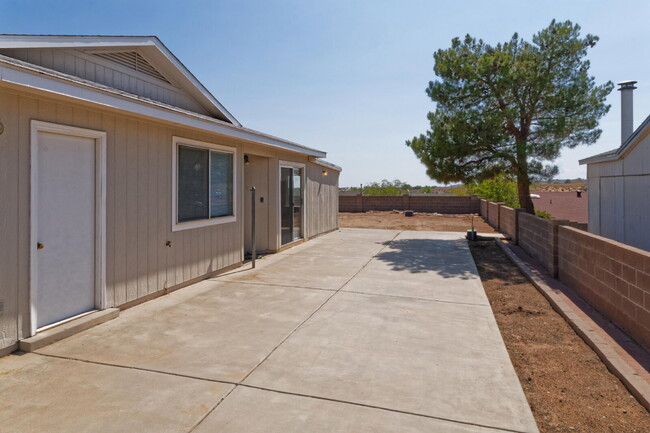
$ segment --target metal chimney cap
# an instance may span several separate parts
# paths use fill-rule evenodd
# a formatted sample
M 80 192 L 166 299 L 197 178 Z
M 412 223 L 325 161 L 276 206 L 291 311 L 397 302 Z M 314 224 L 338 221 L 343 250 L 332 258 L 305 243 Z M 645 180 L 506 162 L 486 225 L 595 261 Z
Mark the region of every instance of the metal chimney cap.
M 637 81 L 632 80 L 628 80 L 626 81 L 622 81 L 616 84 L 620 86 L 621 86 L 618 90 L 630 89 L 634 89 L 638 88 L 633 85 L 637 83 Z

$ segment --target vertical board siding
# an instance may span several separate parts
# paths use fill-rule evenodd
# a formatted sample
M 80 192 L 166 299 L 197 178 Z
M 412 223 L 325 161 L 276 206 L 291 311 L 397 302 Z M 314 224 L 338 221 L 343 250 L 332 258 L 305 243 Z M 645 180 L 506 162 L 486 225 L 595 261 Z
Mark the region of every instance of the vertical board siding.
M 5 131 L 0 137 L 0 287 L 0 300 L 3 310 L 0 316 L 0 348 L 7 347 L 16 342 L 18 337 L 18 329 L 19 281 L 24 280 L 19 272 L 23 270 L 19 266 L 19 246 L 21 237 L 24 237 L 24 231 L 15 229 L 23 224 L 19 217 L 20 200 L 18 179 L 22 177 L 21 172 L 29 168 L 20 165 L 20 149 L 21 145 L 18 124 L 18 117 L 20 101 L 16 95 L 3 95 L 0 99 L 0 120 L 4 125 Z
M 238 222 L 175 232 L 171 232 L 171 144 L 173 135 L 233 146 L 240 146 L 223 138 L 213 137 L 152 122 L 138 121 L 108 112 L 83 108 L 71 104 L 0 89 L 0 119 L 5 129 L 0 138 L 0 262 L 0 300 L 3 304 L 3 311 L 0 315 L 0 348 L 4 348 L 29 335 L 29 268 L 30 222 L 29 213 L 30 191 L 30 120 L 38 120 L 107 132 L 106 263 L 107 307 L 119 306 L 142 297 L 241 262 L 242 258 L 241 220 L 242 216 L 241 198 L 237 198 Z M 239 178 L 237 191 L 241 192 L 243 178 Z M 168 240 L 172 242 L 171 249 L 165 245 Z M 241 175 L 241 160 L 237 169 Z
M 210 115 L 198 102 L 180 89 L 152 77 L 143 78 L 134 71 L 132 75 L 128 73 L 119 65 L 115 64 L 115 68 L 108 67 L 105 59 L 94 61 L 92 55 L 76 50 L 48 49 L 35 49 L 6 49 L 0 50 L 1 54 L 91 81 L 181 108 L 205 115 Z
M 339 172 L 313 164 L 308 164 L 306 168 L 307 172 L 306 181 L 306 195 L 307 217 L 306 237 L 312 237 L 338 228 L 338 203 L 339 197 L 338 184 Z M 323 176 L 323 170 L 327 170 L 328 176 Z
M 624 177 L 620 176 L 614 177 L 600 177 L 600 198 L 601 204 L 607 204 L 601 207 L 600 224 L 600 235 L 622 242 L 625 242 L 625 227 L 624 223 L 625 209 Z
M 24 338 L 30 335 L 31 330 L 28 321 L 30 304 L 29 293 L 23 289 L 29 286 L 30 234 L 29 229 L 23 230 L 14 228 L 18 233 L 18 297 L 17 316 L 18 339 Z M 30 197 L 30 171 L 24 168 L 30 166 L 30 147 L 21 144 L 30 141 L 31 129 L 29 122 L 18 122 L 18 141 L 19 155 L 18 168 L 19 172 L 18 187 L 18 209 L 19 221 L 30 221 L 30 205 L 29 200 L 21 200 L 21 197 Z M 24 119 L 38 112 L 39 106 L 35 99 L 21 98 L 19 104 L 18 119 Z

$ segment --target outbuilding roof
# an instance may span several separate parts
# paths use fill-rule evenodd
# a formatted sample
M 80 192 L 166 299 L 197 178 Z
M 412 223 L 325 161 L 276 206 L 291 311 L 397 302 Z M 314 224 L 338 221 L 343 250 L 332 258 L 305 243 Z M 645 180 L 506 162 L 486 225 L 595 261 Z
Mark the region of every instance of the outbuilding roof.
M 640 142 L 646 131 L 650 130 L 650 115 L 644 121 L 630 136 L 619 148 L 604 152 L 578 161 L 580 165 L 613 161 L 620 159 L 635 147 Z

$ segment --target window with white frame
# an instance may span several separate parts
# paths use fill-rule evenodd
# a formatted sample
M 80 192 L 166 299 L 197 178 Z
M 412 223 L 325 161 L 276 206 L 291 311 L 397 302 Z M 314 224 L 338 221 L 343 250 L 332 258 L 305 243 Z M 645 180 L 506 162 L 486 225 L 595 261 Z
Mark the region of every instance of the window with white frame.
M 215 224 L 222 222 L 230 222 L 235 220 L 235 148 L 228 147 L 175 137 L 173 146 L 174 196 L 174 230 L 198 227 Z

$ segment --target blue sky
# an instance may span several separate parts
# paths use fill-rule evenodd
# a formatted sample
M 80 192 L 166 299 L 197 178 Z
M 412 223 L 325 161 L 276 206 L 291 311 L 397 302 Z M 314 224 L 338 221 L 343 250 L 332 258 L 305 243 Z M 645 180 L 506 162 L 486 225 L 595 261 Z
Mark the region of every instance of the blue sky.
M 635 128 L 650 112 L 650 57 L 645 39 L 650 10 L 650 1 L 619 2 L 590 0 L 509 1 L 504 0 L 452 2 L 403 0 L 323 1 L 298 0 L 176 1 L 72 1 L 0 0 L 0 33 L 57 34 L 157 35 L 243 125 L 328 151 L 328 160 L 344 167 L 340 186 L 397 178 L 412 184 L 432 184 L 420 163 L 403 142 L 427 129 L 426 113 L 435 108 L 423 90 L 434 77 L 432 52 L 449 46 L 451 38 L 469 33 L 490 43 L 508 40 L 515 31 L 527 39 L 555 18 L 580 23 L 584 33 L 597 34 L 602 40 L 590 51 L 591 71 L 598 83 L 634 79 L 639 81 L 635 96 Z M 610 96 L 611 112 L 600 122 L 604 133 L 597 144 L 564 151 L 557 161 L 561 177 L 586 177 L 584 166 L 579 166 L 577 160 L 619 146 L 620 137 L 620 95 L 615 90 Z

